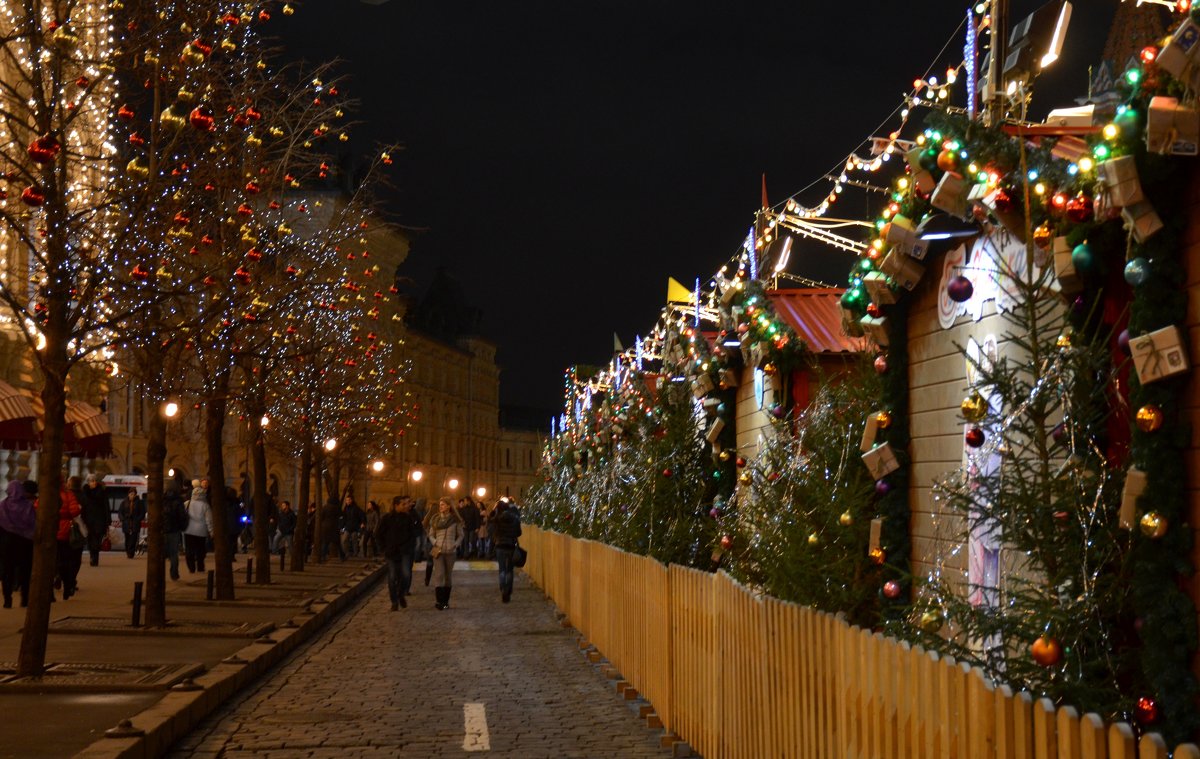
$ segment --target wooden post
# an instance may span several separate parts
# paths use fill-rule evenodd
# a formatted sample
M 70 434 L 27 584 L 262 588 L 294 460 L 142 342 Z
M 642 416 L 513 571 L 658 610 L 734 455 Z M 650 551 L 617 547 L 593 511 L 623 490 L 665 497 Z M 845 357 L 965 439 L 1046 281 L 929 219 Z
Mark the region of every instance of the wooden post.
M 136 581 L 134 584 L 134 592 L 132 602 L 132 618 L 131 625 L 134 627 L 141 627 L 141 616 L 143 597 L 143 589 L 144 585 L 143 581 Z

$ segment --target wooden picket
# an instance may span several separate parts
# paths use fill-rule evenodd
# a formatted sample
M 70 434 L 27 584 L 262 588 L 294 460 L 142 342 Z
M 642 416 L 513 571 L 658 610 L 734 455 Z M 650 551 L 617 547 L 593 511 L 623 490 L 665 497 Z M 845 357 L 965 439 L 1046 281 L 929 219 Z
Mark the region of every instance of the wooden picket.
M 527 526 L 521 539 L 530 556 L 524 571 L 567 616 L 568 620 L 653 705 L 665 728 L 680 735 L 701 755 L 711 759 L 770 756 L 803 759 L 924 759 L 1166 759 L 1169 751 L 1159 735 L 1149 734 L 1136 741 L 1128 724 L 1105 724 L 1097 714 L 1084 714 L 992 681 L 980 669 L 849 624 L 840 617 L 764 596 L 722 573 L 712 574 L 626 553 L 605 545 Z M 1200 747 L 1185 743 L 1169 754 L 1176 759 L 1200 759 Z

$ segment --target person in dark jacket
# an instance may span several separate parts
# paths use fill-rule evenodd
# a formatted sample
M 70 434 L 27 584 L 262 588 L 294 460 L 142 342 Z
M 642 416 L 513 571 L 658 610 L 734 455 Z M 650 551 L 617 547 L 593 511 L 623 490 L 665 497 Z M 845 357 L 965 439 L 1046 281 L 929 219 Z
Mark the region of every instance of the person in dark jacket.
M 344 499 L 342 517 L 342 526 L 345 536 L 345 543 L 344 552 L 353 557 L 358 557 L 362 542 L 362 533 L 366 520 L 366 515 L 362 508 L 356 503 L 351 495 L 347 494 Z
M 80 493 L 80 502 L 83 520 L 87 530 L 87 547 L 90 554 L 90 566 L 98 566 L 100 552 L 111 522 L 108 500 L 103 486 L 99 484 L 97 475 L 89 474 Z
M 7 497 L 0 501 L 0 587 L 2 587 L 4 608 L 11 608 L 14 591 L 20 593 L 22 607 L 28 606 L 28 602 L 33 555 L 33 540 L 36 518 L 34 503 L 38 490 L 36 482 L 29 480 L 23 482 L 15 480 L 8 484 Z
M 341 561 L 345 561 L 346 555 L 341 540 L 341 528 L 342 512 L 335 498 L 330 497 L 322 508 L 320 515 L 322 533 L 319 540 L 319 561 L 324 562 L 331 547 L 335 547 Z
M 495 524 L 495 550 L 499 573 L 499 579 L 503 602 L 508 603 L 511 597 L 514 577 L 513 556 L 522 529 L 517 509 L 502 501 L 496 505 Z
M 172 482 L 163 493 L 163 520 L 164 544 L 169 566 L 170 579 L 175 580 L 180 580 L 179 565 L 179 558 L 183 542 L 183 535 L 188 526 L 189 520 L 188 510 L 176 484 Z
M 134 488 L 130 488 L 125 499 L 122 503 L 120 511 L 120 519 L 122 531 L 124 538 L 124 546 L 127 557 L 132 559 L 136 554 L 140 540 L 142 523 L 146 516 L 144 503 Z
M 387 562 L 388 570 L 388 586 L 393 612 L 400 607 L 408 607 L 405 598 L 411 588 L 413 560 L 420 529 L 411 511 L 411 500 L 406 496 L 396 496 L 392 502 L 392 510 L 381 518 L 376 535 L 376 540 Z
M 478 541 L 477 534 L 480 523 L 480 512 L 474 501 L 469 495 L 459 500 L 459 514 L 463 523 L 464 537 L 460 552 L 460 557 L 470 559 L 476 555 Z
M 276 518 L 275 549 L 280 555 L 285 555 L 292 547 L 293 538 L 297 523 L 297 515 L 293 510 L 289 501 L 283 500 L 280 504 L 279 512 Z

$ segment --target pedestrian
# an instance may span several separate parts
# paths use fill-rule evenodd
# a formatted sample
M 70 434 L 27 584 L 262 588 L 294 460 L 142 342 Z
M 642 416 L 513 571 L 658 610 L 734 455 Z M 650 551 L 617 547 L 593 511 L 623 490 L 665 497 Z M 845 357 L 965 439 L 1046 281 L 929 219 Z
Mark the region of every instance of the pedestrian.
M 145 517 L 144 505 L 139 497 L 135 488 L 130 488 L 125 499 L 122 503 L 120 511 L 120 519 L 122 531 L 124 538 L 124 547 L 127 557 L 133 559 L 139 546 L 142 523 Z
M 90 554 L 90 566 L 98 566 L 100 553 L 111 522 L 110 510 L 105 490 L 99 483 L 97 475 L 93 473 L 87 475 L 85 483 L 81 491 L 80 502 L 83 520 L 87 530 L 87 547 Z
M 242 531 L 246 526 L 247 520 L 240 497 L 236 488 L 229 485 L 226 489 L 226 522 L 228 530 L 228 541 L 229 549 L 233 561 L 237 562 L 237 550 Z
M 388 587 L 392 611 L 396 611 L 399 607 L 408 607 L 405 598 L 411 587 L 413 558 L 420 531 L 411 510 L 411 500 L 406 496 L 395 496 L 392 502 L 392 510 L 380 519 L 376 532 L 379 546 L 387 563 L 388 571 Z
M 336 548 L 340 560 L 344 562 L 347 556 L 341 542 L 341 530 L 342 510 L 338 505 L 335 498 L 330 497 L 320 512 L 322 533 L 319 543 L 319 561 L 324 562 L 332 547 Z
M 3 608 L 11 608 L 14 591 L 20 593 L 21 607 L 28 607 L 28 602 L 33 556 L 33 539 L 36 521 L 34 502 L 37 494 L 37 483 L 31 480 L 21 481 L 14 480 L 9 483 L 6 498 L 0 501 L 0 586 L 3 592 Z
M 183 499 L 176 483 L 172 481 L 167 487 L 163 496 L 163 519 L 164 545 L 169 566 L 169 575 L 172 580 L 180 580 L 179 563 L 179 558 L 183 542 L 183 536 L 189 522 L 189 515 Z
M 86 540 L 75 542 L 72 538 L 72 526 L 81 515 L 81 508 L 75 493 L 80 484 L 78 476 L 71 476 L 60 490 L 60 499 L 59 518 L 56 533 L 56 568 L 62 585 L 63 599 L 67 600 L 75 594 L 77 586 L 77 579 Z
M 365 515 L 365 527 L 362 534 L 362 554 L 365 559 L 369 556 L 378 556 L 381 551 L 376 536 L 382 517 L 379 504 L 373 500 L 369 500 Z
M 509 603 L 512 593 L 514 576 L 513 555 L 518 544 L 518 538 L 522 532 L 518 510 L 501 501 L 495 506 L 495 550 L 499 573 L 499 580 L 503 603 Z
M 468 559 L 474 558 L 477 552 L 477 534 L 480 524 L 480 512 L 472 497 L 468 495 L 459 501 L 459 515 L 463 522 L 464 536 L 461 552 L 461 556 Z
M 436 597 L 435 608 L 442 610 L 448 608 L 452 587 L 452 573 L 457 550 L 463 542 L 464 534 L 462 520 L 455 510 L 452 499 L 446 495 L 439 500 L 437 512 L 430 514 L 427 518 L 426 528 L 432 544 L 430 552 L 433 564 L 433 579 Z
M 316 535 L 317 517 L 318 508 L 316 502 L 310 502 L 307 507 L 305 518 L 305 527 L 304 536 L 305 540 L 304 553 L 308 560 L 313 560 L 316 556 L 317 547 L 319 543 L 318 536 Z
M 276 552 L 282 556 L 292 549 L 293 538 L 297 522 L 297 515 L 292 509 L 289 501 L 283 500 L 280 504 L 279 511 L 276 522 L 275 545 Z
M 342 527 L 345 537 L 346 548 L 344 552 L 353 557 L 358 556 L 362 541 L 362 532 L 366 519 L 364 511 L 354 500 L 352 494 L 348 493 L 344 496 L 342 518 Z
M 210 504 L 205 480 L 193 480 L 191 497 L 187 505 L 187 525 L 184 531 L 185 560 L 189 573 L 205 572 L 205 562 L 208 541 L 212 535 L 213 515 Z

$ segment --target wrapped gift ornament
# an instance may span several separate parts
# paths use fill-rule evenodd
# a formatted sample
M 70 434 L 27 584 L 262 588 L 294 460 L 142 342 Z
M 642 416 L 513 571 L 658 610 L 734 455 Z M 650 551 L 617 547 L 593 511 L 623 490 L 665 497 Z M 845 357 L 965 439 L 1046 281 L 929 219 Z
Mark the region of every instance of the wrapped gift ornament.
M 923 275 L 924 267 L 894 247 L 884 258 L 880 265 L 881 271 L 888 276 L 898 285 L 907 290 L 913 290 Z
M 841 308 L 842 316 L 842 329 L 843 333 L 850 337 L 862 337 L 865 333 L 859 321 L 859 314 L 853 310 L 843 307 Z
M 868 315 L 861 318 L 859 322 L 865 334 L 878 345 L 882 347 L 887 347 L 889 343 L 887 328 L 887 321 L 886 317 L 873 317 Z
M 941 179 L 933 193 L 930 201 L 932 206 L 949 214 L 956 217 L 966 219 L 970 217 L 970 205 L 968 201 L 969 187 L 974 184 L 969 182 L 962 176 L 955 172 L 946 172 Z
M 879 305 L 888 305 L 896 303 L 896 296 L 886 275 L 876 270 L 867 274 L 863 281 L 872 302 Z
M 1200 154 L 1200 111 L 1193 107 L 1182 106 L 1176 98 L 1161 96 L 1157 96 L 1151 100 L 1148 111 L 1146 135 L 1147 147 L 1151 152 L 1176 155 L 1189 155 L 1194 156 Z
M 879 421 L 877 412 L 873 412 L 867 416 L 864 432 L 860 446 L 860 451 L 865 452 L 869 451 L 875 447 L 879 429 Z
M 1181 24 L 1172 35 L 1166 46 L 1159 53 L 1155 61 L 1159 68 L 1169 73 L 1176 78 L 1183 79 L 1183 72 L 1194 63 L 1200 48 L 1200 27 L 1188 16 Z
M 927 244 L 918 238 L 915 232 L 915 226 L 911 220 L 901 215 L 897 214 L 882 228 L 881 233 L 885 241 L 902 252 L 917 260 L 923 260 L 927 252 Z
M 1111 206 L 1122 208 L 1140 203 L 1144 198 L 1134 157 L 1129 155 L 1111 159 L 1097 164 L 1097 174 L 1107 189 L 1107 201 Z
M 1130 530 L 1134 529 L 1138 524 L 1137 509 L 1137 500 L 1144 493 L 1148 483 L 1147 474 L 1136 467 L 1131 467 L 1127 472 L 1122 492 L 1121 503 L 1118 515 L 1119 519 L 1118 524 L 1121 529 Z
M 1184 346 L 1182 330 L 1176 326 L 1169 326 L 1129 340 L 1129 345 L 1138 379 L 1143 385 L 1188 371 L 1189 365 Z
M 870 520 L 869 533 L 869 540 L 868 549 L 869 553 L 873 555 L 881 550 L 882 530 L 883 517 L 877 517 Z
M 755 342 L 751 344 L 749 351 L 749 365 L 753 368 L 760 368 L 765 359 L 765 350 L 760 342 Z
M 709 374 L 701 374 L 692 381 L 692 387 L 693 393 L 696 398 L 701 398 L 711 392 L 715 389 L 715 384 L 712 378 Z
M 1052 249 L 1055 273 L 1061 293 L 1066 296 L 1072 295 L 1079 292 L 1083 289 L 1083 281 L 1076 270 L 1072 257 L 1073 250 L 1066 237 L 1056 237 L 1053 242 Z
M 717 416 L 709 427 L 706 433 L 706 439 L 710 444 L 715 443 L 725 426 L 725 422 L 723 418 Z
M 1002 200 L 1008 197 L 1006 191 L 1000 187 L 988 193 L 983 199 L 982 203 L 996 220 L 1015 238 L 1022 243 L 1026 243 L 1025 222 L 1024 214 L 1017 204 L 1007 204 Z
M 733 388 L 739 385 L 736 372 L 731 369 L 724 369 L 720 371 L 720 384 L 722 388 Z
M 1122 217 L 1126 226 L 1138 243 L 1143 243 L 1163 228 L 1162 220 L 1148 201 L 1144 201 L 1127 207 L 1122 210 Z
M 900 468 L 898 460 L 889 443 L 883 443 L 862 454 L 861 458 L 873 477 L 878 480 L 883 478 Z

